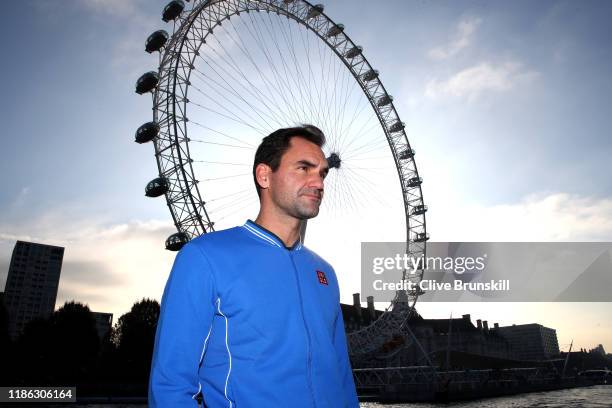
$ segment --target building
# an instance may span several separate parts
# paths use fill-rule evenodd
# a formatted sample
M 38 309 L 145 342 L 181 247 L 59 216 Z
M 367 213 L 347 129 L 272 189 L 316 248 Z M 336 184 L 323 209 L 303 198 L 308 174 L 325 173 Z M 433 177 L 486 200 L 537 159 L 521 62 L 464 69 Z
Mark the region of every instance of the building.
M 381 316 L 383 312 L 375 309 L 373 296 L 367 296 L 367 308 L 361 307 L 360 296 L 359 292 L 353 295 L 353 305 L 341 304 L 341 309 L 342 311 L 345 329 L 347 333 L 358 330 L 367 326 L 374 322 L 377 318 Z
M 96 323 L 96 329 L 101 342 L 110 332 L 112 326 L 113 314 L 111 313 L 92 312 Z
M 476 325 L 472 324 L 470 314 L 464 315 L 460 318 L 444 319 L 425 319 L 416 313 L 410 319 L 409 326 L 414 338 L 406 334 L 394 333 L 390 334 L 389 339 L 380 347 L 372 361 L 371 356 L 359 357 L 359 361 L 353 361 L 354 365 L 361 367 L 395 365 L 422 365 L 428 363 L 427 359 L 434 360 L 446 357 L 447 351 L 453 352 L 453 358 L 448 360 L 454 367 L 459 365 L 457 354 L 468 360 L 475 359 L 484 364 L 493 359 L 511 360 L 514 356 L 509 342 L 503 337 L 489 329 L 487 321 L 476 320 Z M 374 300 L 371 296 L 367 298 L 367 308 L 361 307 L 359 294 L 355 293 L 353 297 L 353 305 L 341 304 L 346 333 L 354 332 L 369 326 L 384 313 L 374 308 Z M 414 340 L 419 342 L 418 348 Z
M 4 300 L 9 316 L 9 334 L 14 338 L 20 334 L 27 323 L 31 320 L 38 317 L 46 317 L 54 312 L 64 251 L 63 247 L 20 241 L 17 241 L 13 250 L 4 292 Z
M 546 360 L 559 355 L 559 348 L 555 329 L 545 327 L 539 324 L 534 323 L 532 324 L 516 325 L 500 327 L 496 327 L 492 330 L 508 340 L 515 354 L 517 359 L 535 361 Z
M 598 354 L 605 357 L 606 355 L 605 349 L 604 348 L 602 344 L 599 344 L 598 346 L 588 351 L 591 353 Z
M 470 314 L 465 314 L 461 318 L 439 319 L 424 319 L 418 316 L 411 321 L 411 326 L 422 347 L 429 353 L 437 353 L 451 351 L 477 356 L 483 356 L 502 359 L 513 359 L 512 347 L 507 340 L 489 328 L 487 320 L 476 319 L 476 326 L 472 323 Z

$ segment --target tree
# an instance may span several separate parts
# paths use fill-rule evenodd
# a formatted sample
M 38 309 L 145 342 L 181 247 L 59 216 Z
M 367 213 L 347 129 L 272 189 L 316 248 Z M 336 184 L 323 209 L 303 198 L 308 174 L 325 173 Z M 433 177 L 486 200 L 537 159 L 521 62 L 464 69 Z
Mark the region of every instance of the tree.
M 61 308 L 54 312 L 51 318 L 53 351 L 52 360 L 56 368 L 59 379 L 71 381 L 80 381 L 90 379 L 94 373 L 100 344 L 96 327 L 95 319 L 88 306 L 72 301 L 64 304 Z
M 31 320 L 25 327 L 17 342 L 16 370 L 13 374 L 13 379 L 17 378 L 23 384 L 63 385 L 68 384 L 82 384 L 93 379 L 96 371 L 99 343 L 94 316 L 86 305 L 72 301 L 67 302 L 50 316 L 46 318 L 42 317 Z
M 115 326 L 113 335 L 114 341 L 118 347 L 118 352 L 120 363 L 123 367 L 122 373 L 127 379 L 141 383 L 148 383 L 150 367 L 154 344 L 156 329 L 160 311 L 160 304 L 155 300 L 145 298 L 134 304 L 129 312 L 121 316 Z
M 13 385 L 37 384 L 50 384 L 56 377 L 55 368 L 51 359 L 53 352 L 53 330 L 50 319 L 40 317 L 29 321 L 25 326 L 16 343 L 16 356 L 13 360 L 19 364 L 14 364 L 14 370 L 13 375 L 18 381 Z

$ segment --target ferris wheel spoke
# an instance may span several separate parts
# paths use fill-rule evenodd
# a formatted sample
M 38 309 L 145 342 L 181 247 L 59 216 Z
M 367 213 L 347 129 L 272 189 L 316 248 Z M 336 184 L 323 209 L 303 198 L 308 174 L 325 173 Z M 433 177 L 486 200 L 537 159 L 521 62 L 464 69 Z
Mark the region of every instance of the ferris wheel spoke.
M 251 173 L 239 173 L 241 174 L 236 174 L 225 176 L 209 178 L 205 178 L 200 181 L 204 181 L 209 182 L 211 181 L 215 181 L 224 180 L 232 178 L 241 177 L 249 175 L 251 175 Z
M 220 162 L 216 161 L 196 160 L 192 160 L 192 163 L 200 163 L 213 164 L 222 165 L 241 166 L 251 166 L 248 164 L 240 163 Z
M 212 199 L 207 200 L 207 203 L 220 201 L 223 200 L 227 199 L 231 197 L 235 197 L 245 193 L 248 192 L 252 191 L 252 188 L 246 188 L 239 191 L 228 194 L 221 196 L 216 197 Z
M 270 91 L 270 95 L 266 95 L 249 79 L 229 52 L 225 48 L 222 42 L 215 36 L 213 37 L 222 48 L 225 56 L 219 54 L 213 49 L 228 66 L 241 77 L 243 81 L 235 81 L 240 84 L 245 91 L 255 98 L 266 107 L 270 114 L 274 115 L 277 124 L 284 125 L 287 121 L 287 116 L 279 117 L 279 115 L 283 115 L 284 112 L 276 100 L 276 98 L 272 98 L 272 94 Z M 223 31 L 230 37 L 231 35 L 227 29 Z M 273 107 L 269 106 L 268 102 L 274 105 Z
M 335 82 L 331 80 L 334 65 L 331 60 L 329 63 L 324 64 L 325 69 L 326 67 L 326 72 L 323 83 L 327 84 L 326 88 L 325 97 L 325 106 L 324 113 L 329 127 L 331 130 L 332 125 L 330 116 L 332 112 L 330 108 L 333 104 L 331 92 L 329 91 L 330 86 L 335 95 Z M 326 56 L 330 53 L 326 53 L 324 55 Z
M 360 198 L 363 198 L 362 202 L 366 200 L 370 201 L 374 201 L 378 203 L 383 208 L 388 208 L 388 204 L 380 200 L 381 196 L 376 190 L 376 184 L 364 177 L 359 175 L 356 171 L 349 169 L 345 169 L 347 172 L 347 179 L 353 180 L 353 185 L 355 190 L 358 191 Z
M 270 14 L 267 19 L 271 22 L 270 26 L 263 24 L 274 46 L 276 53 L 274 51 L 270 51 L 269 55 L 272 60 L 275 58 L 272 55 L 278 54 L 278 60 L 280 61 L 287 80 L 285 84 L 289 90 L 294 88 L 287 79 L 291 78 L 294 85 L 299 89 L 296 90 L 300 91 L 300 96 L 302 96 L 301 89 L 298 82 L 296 80 L 296 76 L 292 74 L 294 73 L 288 74 L 289 68 L 285 61 L 285 54 L 281 48 L 278 38 L 278 34 L 276 32 L 283 28 L 281 23 L 278 27 L 272 27 L 273 25 Z M 296 99 L 300 104 L 300 109 L 302 113 L 305 112 L 304 103 L 306 102 L 301 98 Z M 304 122 L 305 117 L 301 115 L 300 121 Z M 292 90 L 291 91 L 292 97 L 296 98 Z M 275 72 L 279 72 L 275 67 Z M 257 30 L 256 25 L 253 29 Z M 263 36 L 262 32 L 259 33 Z
M 381 160 L 385 160 L 389 159 L 390 156 L 386 156 L 368 157 L 346 157 L 346 155 L 342 162 L 350 162 L 358 160 L 360 161 L 365 160 L 370 160 L 374 162 L 377 162 Z
M 278 123 L 278 119 L 271 114 L 272 110 L 263 102 L 264 106 L 268 108 L 267 112 L 258 108 L 245 99 L 239 92 L 230 85 L 225 76 L 228 76 L 238 84 L 241 82 L 236 80 L 228 70 L 223 71 L 224 75 L 220 74 L 217 69 L 213 68 L 209 62 L 205 60 L 205 62 L 222 82 L 226 84 L 226 87 L 195 67 L 194 70 L 203 76 L 227 91 L 247 105 L 252 110 L 269 126 L 271 126 L 266 119 L 261 115 L 266 115 L 268 119 Z M 222 68 L 218 63 L 214 63 L 217 67 Z M 218 54 L 213 48 L 213 52 Z
M 294 29 L 300 31 L 300 24 L 296 24 L 290 19 L 286 19 L 284 25 L 282 21 L 279 21 L 279 31 L 286 47 L 289 51 L 290 59 L 292 63 L 289 69 L 292 72 L 291 77 L 299 92 L 301 99 L 300 101 L 305 120 L 303 121 L 313 122 L 313 120 L 317 123 L 322 124 L 321 112 L 318 106 L 313 102 L 311 89 L 314 88 L 317 93 L 319 89 L 316 84 L 307 84 L 301 66 L 304 65 L 311 67 L 312 63 L 309 56 L 306 53 L 306 47 L 303 47 L 305 53 L 308 58 L 306 63 L 300 64 L 299 59 L 296 53 L 297 49 L 294 38 Z M 309 80 L 312 76 L 312 69 L 308 70 Z
M 336 193 L 336 197 L 340 198 L 340 202 L 338 207 L 339 211 L 346 212 L 356 208 L 355 203 L 356 199 L 353 195 L 352 189 L 349 181 L 345 177 L 345 171 L 341 170 L 335 180 Z
M 234 90 L 216 70 L 205 61 L 210 67 L 213 72 L 218 76 L 228 85 L 227 87 L 220 83 L 215 81 L 214 79 L 195 68 L 192 72 L 194 72 L 196 77 L 202 80 L 202 76 L 210 81 L 203 80 L 209 87 L 212 90 L 219 96 L 245 115 L 256 124 L 262 128 L 270 128 L 271 126 L 267 120 L 263 117 L 258 109 L 249 103 Z M 265 124 L 263 127 L 259 120 L 246 111 L 230 98 L 229 95 L 233 95 L 244 102 Z M 227 92 L 221 92 L 218 88 L 221 88 Z M 214 99 L 211 96 L 210 99 Z
M 289 84 L 288 80 L 292 76 L 286 74 L 285 76 L 281 75 L 278 71 L 275 63 L 270 51 L 268 50 L 267 43 L 263 38 L 263 35 L 261 31 L 254 22 L 252 16 L 249 14 L 249 21 L 245 21 L 244 25 L 252 37 L 257 39 L 256 44 L 259 49 L 267 60 L 269 68 L 274 72 L 272 76 L 278 83 L 283 85 L 285 90 L 289 91 L 291 102 L 284 98 L 287 105 L 293 107 L 292 101 L 296 101 L 301 102 L 301 100 L 294 95 L 292 87 Z M 299 116 L 299 110 L 293 111 Z M 284 79 L 287 81 L 279 81 L 279 79 Z M 284 65 L 284 61 L 281 57 L 281 61 Z
M 380 124 L 375 120 L 368 121 L 370 122 L 364 121 L 364 122 L 359 130 L 355 134 L 353 138 L 344 148 L 344 154 L 348 156 L 352 153 L 359 151 L 365 147 L 371 146 L 374 144 L 383 144 L 387 142 L 386 137 L 382 134 L 372 131 Z M 375 135 L 364 141 L 362 139 L 363 135 L 371 134 L 372 133 Z M 353 147 L 358 140 L 362 144 L 357 144 L 357 147 Z
M 320 100 L 320 98 L 316 104 L 312 99 L 312 92 L 306 91 L 313 86 L 320 94 L 320 91 L 327 82 L 325 78 L 319 81 L 312 81 L 313 75 L 312 69 L 308 69 L 308 78 L 309 82 L 305 89 L 309 99 L 311 112 L 316 112 L 317 118 L 321 119 L 325 125 L 326 128 L 329 128 L 329 122 L 325 116 L 326 107 L 322 105 Z M 304 40 L 304 31 L 308 29 L 299 24 L 297 24 L 297 30 L 300 35 L 301 42 L 307 61 L 306 67 L 313 67 L 310 55 L 310 41 Z M 320 67 L 325 65 L 325 61 L 323 60 L 319 62 Z
M 342 85 L 343 93 L 342 91 L 343 98 L 340 100 L 343 102 L 338 105 L 339 116 L 338 125 L 338 131 L 341 131 L 345 120 L 346 107 L 348 102 L 354 100 L 352 97 L 355 90 L 361 90 L 358 86 L 353 80 L 352 76 L 348 74 L 343 70 L 344 64 L 338 62 L 338 66 L 342 73 L 343 81 Z
M 282 86 L 277 78 L 282 77 L 276 73 L 276 69 L 275 65 L 270 65 L 275 72 L 275 73 L 272 77 L 276 83 L 276 87 L 267 77 L 264 73 L 265 72 L 256 62 L 253 56 L 249 51 L 246 45 L 236 27 L 230 22 L 232 28 L 236 34 L 238 41 L 237 41 L 228 30 L 228 35 L 233 38 L 234 42 L 249 61 L 254 68 L 263 83 L 269 91 L 269 95 L 275 102 L 275 104 L 280 105 L 276 99 L 275 93 L 285 102 L 282 105 L 286 106 L 289 110 L 293 110 L 293 107 L 287 99 L 286 93 L 280 90 Z M 248 26 L 244 22 L 245 29 L 249 30 L 249 34 L 252 34 Z M 291 114 L 295 115 L 297 114 L 294 110 Z M 280 112 L 284 112 L 281 108 Z M 272 90 L 276 91 L 272 92 Z
M 316 79 L 314 71 L 317 67 L 312 64 L 311 59 L 311 52 L 310 47 L 311 41 L 305 40 L 302 35 L 302 43 L 308 58 L 308 67 L 311 67 L 308 71 L 309 79 L 309 86 L 316 92 L 316 101 L 313 101 L 312 91 L 307 93 L 311 96 L 310 100 L 311 106 L 311 110 L 316 118 L 317 122 L 320 122 L 322 127 L 323 125 L 322 113 L 325 109 L 322 99 L 323 88 L 325 85 L 325 79 Z M 318 67 L 322 67 L 325 63 L 325 59 L 322 57 L 320 51 L 318 54 Z M 298 31 L 303 27 L 298 24 Z M 306 48 L 305 42 L 309 45 Z M 317 41 L 317 45 L 319 45 L 319 41 Z M 320 50 L 318 46 L 316 50 Z
M 251 192 L 251 194 L 240 196 L 240 198 L 234 198 L 231 203 L 224 204 L 214 208 L 210 210 L 211 214 L 216 215 L 223 212 L 227 211 L 248 202 L 249 203 L 254 202 L 254 198 Z
M 204 129 L 208 130 L 212 132 L 220 135 L 231 140 L 239 142 L 244 144 L 246 148 L 251 148 L 255 149 L 257 147 L 251 143 L 245 141 L 235 137 L 228 134 L 212 128 L 199 123 L 199 122 L 190 119 L 190 123 L 192 123 Z M 190 141 L 194 141 L 194 139 L 190 139 Z
M 370 154 L 384 151 L 389 149 L 388 143 L 385 140 L 380 142 L 371 143 L 371 144 L 367 146 L 363 146 L 360 150 L 355 150 L 351 155 L 347 155 L 347 159 L 349 162 L 362 155 L 366 155 Z M 392 159 L 392 155 L 388 155 L 386 159 Z
M 234 214 L 239 212 L 244 209 L 254 206 L 256 203 L 257 199 L 253 198 L 251 198 L 251 200 L 245 202 L 247 203 L 239 207 L 232 209 L 234 210 L 225 215 L 221 217 L 216 218 L 216 222 L 218 222 L 231 216 Z M 226 207 L 217 212 L 217 214 L 225 212 L 230 208 Z
M 339 96 L 342 96 L 342 93 L 344 81 L 344 77 L 342 67 L 336 62 L 334 72 L 334 77 L 333 84 L 338 84 L 341 86 L 333 86 L 333 97 L 331 105 L 333 109 L 333 118 L 340 118 L 339 111 L 339 107 L 341 99 L 339 101 Z M 337 120 L 332 123 L 333 127 L 332 130 L 334 135 L 338 133 L 339 120 Z M 338 95 L 338 90 L 340 90 L 340 95 Z
M 301 98 L 300 100 L 303 113 L 306 119 L 310 117 L 315 117 L 319 120 L 321 120 L 320 115 L 313 109 L 312 102 L 309 106 L 308 113 L 303 104 L 309 101 L 305 95 L 309 95 L 302 70 L 296 52 L 297 48 L 295 44 L 293 31 L 290 25 L 292 19 L 287 19 L 285 24 L 280 24 L 282 36 L 284 39 L 288 49 L 295 75 L 291 76 L 297 86 Z M 299 23 L 297 28 L 299 31 Z
M 346 126 L 343 131 L 342 134 L 346 135 L 345 140 L 350 134 L 351 136 L 351 130 L 356 120 L 364 111 L 367 106 L 366 104 L 361 104 L 361 108 L 359 109 L 355 108 L 353 112 L 353 115 L 351 115 L 351 118 Z M 353 137 L 349 143 L 349 145 L 357 139 Z
M 350 132 L 350 127 L 356 116 L 356 109 L 352 111 L 354 112 L 348 124 L 345 125 L 346 119 L 346 114 L 348 102 L 349 100 L 352 101 L 353 92 L 359 88 L 355 85 L 346 88 L 350 88 L 350 92 L 347 92 L 347 95 L 342 105 L 340 120 L 338 121 L 340 130 L 339 132 L 336 149 L 340 149 L 340 147 L 344 145 L 345 141 L 349 136 Z
M 230 25 L 235 34 L 235 35 L 225 28 L 223 29 L 225 34 L 232 39 L 233 44 L 239 47 L 242 53 L 255 67 L 268 91 L 267 95 L 262 92 L 248 77 L 244 71 L 240 67 L 240 66 L 215 35 L 214 39 L 221 45 L 224 52 L 231 61 L 230 66 L 248 83 L 250 87 L 243 86 L 252 94 L 254 93 L 248 88 L 252 88 L 259 96 L 257 99 L 277 115 L 283 116 L 283 119 L 279 121 L 284 124 L 287 118 L 285 113 L 278 101 L 275 94 L 279 94 L 278 88 L 274 87 L 272 83 L 268 79 L 263 77 L 263 72 L 255 62 L 240 34 L 237 30 L 235 25 L 232 22 Z M 275 109 L 271 109 L 266 102 L 266 99 L 274 105 Z M 272 92 L 273 88 L 275 92 Z
M 342 196 L 346 197 L 345 206 L 344 208 L 348 209 L 352 208 L 356 209 L 356 205 L 358 202 L 359 198 L 354 195 L 355 190 L 352 185 L 353 183 L 346 175 L 346 169 L 342 169 L 341 174 L 342 172 L 342 177 L 338 177 L 338 186 Z
M 202 143 L 203 144 L 208 144 L 216 146 L 220 146 L 236 148 L 243 149 L 251 149 L 249 148 L 244 146 L 234 145 L 227 144 L 214 142 L 206 141 L 199 139 L 190 139 L 190 142 Z
M 256 131 L 262 135 L 266 134 L 265 130 L 255 126 L 241 119 L 231 112 L 230 111 L 230 115 L 225 114 L 218 111 L 207 106 L 191 101 L 190 100 L 190 104 L 206 110 L 220 116 L 233 121 L 244 125 Z M 193 88 L 203 95 L 209 97 L 204 92 L 192 85 Z M 219 104 L 218 102 L 213 100 L 213 102 Z

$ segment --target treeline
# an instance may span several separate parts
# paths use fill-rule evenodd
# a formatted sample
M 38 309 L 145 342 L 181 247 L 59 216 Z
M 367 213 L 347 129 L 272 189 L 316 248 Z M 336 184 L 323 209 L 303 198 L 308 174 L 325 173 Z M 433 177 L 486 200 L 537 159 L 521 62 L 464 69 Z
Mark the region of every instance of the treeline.
M 105 338 L 99 339 L 95 319 L 88 306 L 77 302 L 67 302 L 46 319 L 39 318 L 30 321 L 17 339 L 11 341 L 8 331 L 8 313 L 0 301 L 0 381 L 2 386 L 77 386 L 79 395 L 125 395 L 146 396 L 150 365 L 160 307 L 156 300 L 143 299 L 134 304 L 129 312 L 121 316 Z

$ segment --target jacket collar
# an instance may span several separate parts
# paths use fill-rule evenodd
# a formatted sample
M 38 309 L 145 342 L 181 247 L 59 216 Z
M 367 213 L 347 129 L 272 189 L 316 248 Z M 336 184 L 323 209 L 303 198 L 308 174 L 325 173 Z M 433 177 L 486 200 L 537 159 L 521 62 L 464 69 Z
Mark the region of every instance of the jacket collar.
M 301 237 L 290 247 L 285 246 L 283 242 L 277 235 L 249 219 L 242 227 L 255 236 L 270 245 L 272 245 L 289 250 L 299 250 L 302 248 Z

